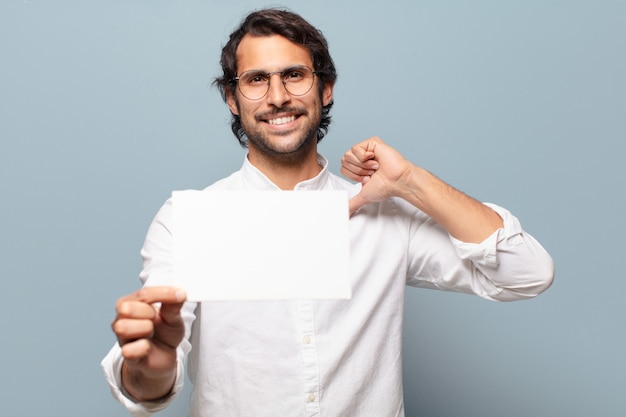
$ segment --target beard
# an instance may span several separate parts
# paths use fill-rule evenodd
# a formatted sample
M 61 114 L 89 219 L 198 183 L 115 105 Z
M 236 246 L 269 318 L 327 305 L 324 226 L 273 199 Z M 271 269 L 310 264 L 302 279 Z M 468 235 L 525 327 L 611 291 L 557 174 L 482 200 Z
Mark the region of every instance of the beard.
M 252 146 L 257 151 L 276 163 L 288 165 L 298 164 L 308 156 L 312 150 L 316 149 L 317 139 L 317 131 L 321 122 L 321 105 L 319 105 L 310 113 L 306 108 L 296 107 L 286 107 L 275 110 L 269 113 L 265 113 L 257 116 L 251 120 L 241 117 L 241 125 L 245 133 L 248 140 L 248 146 Z M 298 114 L 298 117 L 308 117 L 308 121 L 306 125 L 296 130 L 276 134 L 273 139 L 268 133 L 262 129 L 263 123 L 262 119 L 275 114 L 283 113 L 285 112 Z M 280 137 L 286 138 L 284 142 L 279 141 Z

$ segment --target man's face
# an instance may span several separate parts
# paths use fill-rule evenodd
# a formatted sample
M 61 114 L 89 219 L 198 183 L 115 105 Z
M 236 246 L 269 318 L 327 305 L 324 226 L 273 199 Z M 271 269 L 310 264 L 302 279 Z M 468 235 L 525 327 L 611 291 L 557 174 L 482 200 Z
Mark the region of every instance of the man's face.
M 332 98 L 332 86 L 325 86 L 320 97 L 318 84 L 319 80 L 315 77 L 314 84 L 307 94 L 300 96 L 292 96 L 285 90 L 280 74 L 271 76 L 269 92 L 260 100 L 252 100 L 245 98 L 237 88 L 235 97 L 228 93 L 228 104 L 232 113 L 240 116 L 243 129 L 248 137 L 250 154 L 256 153 L 271 157 L 296 158 L 316 148 L 316 130 L 320 123 L 322 107 L 328 104 Z M 238 75 L 251 70 L 257 70 L 267 73 L 280 72 L 289 67 L 303 65 L 313 69 L 313 64 L 308 50 L 278 35 L 258 37 L 246 35 L 242 40 L 237 50 Z

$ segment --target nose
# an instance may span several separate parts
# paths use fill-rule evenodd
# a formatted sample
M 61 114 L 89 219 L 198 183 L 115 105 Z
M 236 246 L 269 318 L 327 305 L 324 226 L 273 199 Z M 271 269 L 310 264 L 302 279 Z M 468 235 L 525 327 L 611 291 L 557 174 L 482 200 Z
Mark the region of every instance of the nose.
M 278 108 L 282 107 L 285 104 L 290 101 L 291 97 L 284 86 L 281 73 L 274 73 L 270 75 L 268 82 L 269 84 L 269 89 L 267 95 L 267 99 L 270 104 Z

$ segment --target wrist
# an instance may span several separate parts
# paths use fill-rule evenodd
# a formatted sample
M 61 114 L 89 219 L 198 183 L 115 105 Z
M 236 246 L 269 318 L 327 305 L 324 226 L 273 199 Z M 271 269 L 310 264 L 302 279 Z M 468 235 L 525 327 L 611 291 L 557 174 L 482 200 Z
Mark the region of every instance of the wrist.
M 404 173 L 396 183 L 394 196 L 399 197 L 415 205 L 420 208 L 421 204 L 419 203 L 423 200 L 423 196 L 425 193 L 425 187 L 432 182 L 432 174 L 426 170 L 418 166 L 410 164 Z
M 177 364 L 171 369 L 166 370 L 162 369 L 157 371 L 153 370 L 148 370 L 144 367 L 135 365 L 124 360 L 122 364 L 121 376 L 122 388 L 126 396 L 137 402 L 150 402 L 163 400 L 171 394 L 176 381 L 177 369 Z

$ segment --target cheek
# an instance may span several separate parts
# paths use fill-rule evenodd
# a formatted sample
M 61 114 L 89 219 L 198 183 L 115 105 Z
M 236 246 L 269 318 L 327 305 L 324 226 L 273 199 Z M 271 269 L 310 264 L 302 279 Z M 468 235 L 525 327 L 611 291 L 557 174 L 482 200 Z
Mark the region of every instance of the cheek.
M 242 119 L 246 119 L 250 120 L 254 119 L 254 109 L 248 106 L 242 105 L 240 103 L 237 109 L 238 111 L 237 115 Z

